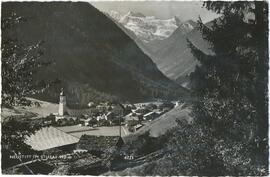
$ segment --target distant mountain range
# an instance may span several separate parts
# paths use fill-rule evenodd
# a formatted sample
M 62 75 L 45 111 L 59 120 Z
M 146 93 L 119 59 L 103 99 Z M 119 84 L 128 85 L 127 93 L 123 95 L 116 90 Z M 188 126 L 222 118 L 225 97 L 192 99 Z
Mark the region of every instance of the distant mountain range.
M 64 87 L 67 93 L 69 102 L 84 104 L 94 100 L 119 99 L 134 102 L 141 100 L 156 98 L 170 98 L 181 95 L 185 96 L 188 92 L 174 82 L 170 80 L 160 72 L 153 61 L 146 55 L 142 52 L 135 42 L 107 17 L 87 2 L 5 2 L 2 5 L 2 18 L 8 16 L 13 12 L 28 19 L 27 21 L 19 25 L 11 32 L 13 37 L 15 37 L 26 44 L 33 44 L 40 40 L 46 41 L 42 47 L 44 54 L 43 59 L 52 61 L 52 64 L 38 72 L 35 78 L 49 81 L 57 79 L 61 82 L 51 86 L 41 94 L 35 96 L 40 99 L 47 101 L 57 102 L 60 88 Z M 2 39 L 6 37 L 6 34 L 2 34 Z
M 165 20 L 160 20 L 153 17 L 146 17 L 142 14 L 139 16 L 134 17 L 136 13 L 129 13 L 123 16 L 118 13 L 114 11 L 107 14 L 133 39 L 144 52 L 146 54 L 155 62 L 160 70 L 168 77 L 175 80 L 183 86 L 187 87 L 189 78 L 189 74 L 195 70 L 195 66 L 199 64 L 197 60 L 193 56 L 189 48 L 187 42 L 187 38 L 196 46 L 206 53 L 211 55 L 210 45 L 203 38 L 201 34 L 197 28 L 197 23 L 191 20 L 181 22 L 179 18 L 175 17 L 171 19 Z M 142 31 L 150 26 L 154 26 L 152 22 L 145 19 L 155 19 L 155 21 L 160 21 L 156 24 L 162 24 L 163 28 L 170 32 L 163 36 L 163 38 L 153 38 L 153 34 L 156 34 L 155 31 L 151 33 L 142 33 L 145 35 L 141 35 Z M 135 23 L 133 19 L 137 19 Z M 133 25 L 128 25 L 129 22 Z M 163 23 L 165 22 L 171 22 L 169 23 Z M 159 29 L 157 27 L 153 29 Z M 122 19 L 128 19 L 128 23 L 127 20 Z M 145 40 L 150 39 L 152 40 Z
M 147 43 L 154 40 L 160 40 L 164 39 L 168 37 L 172 34 L 174 30 L 178 28 L 178 21 L 177 17 L 166 20 L 164 20 L 158 19 L 153 16 L 145 16 L 141 13 L 128 12 L 127 14 L 123 15 L 122 16 L 119 12 L 113 11 L 111 11 L 107 14 L 111 17 L 116 21 L 131 31 L 143 41 L 143 42 Z

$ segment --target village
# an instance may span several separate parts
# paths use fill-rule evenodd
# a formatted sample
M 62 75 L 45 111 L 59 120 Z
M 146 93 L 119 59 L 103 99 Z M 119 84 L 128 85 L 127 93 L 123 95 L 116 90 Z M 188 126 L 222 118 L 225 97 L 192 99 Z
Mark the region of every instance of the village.
M 7 170 L 13 170 L 22 168 L 25 162 L 28 166 L 38 163 L 38 167 L 49 169 L 43 174 L 59 174 L 58 168 L 64 168 L 65 164 L 70 165 L 71 162 L 80 161 L 79 164 L 83 166 L 87 164 L 93 164 L 87 167 L 85 174 L 97 174 L 101 172 L 95 172 L 95 168 L 103 169 L 104 162 L 117 158 L 124 160 L 130 160 L 134 159 L 133 155 L 126 151 L 124 145 L 128 142 L 128 138 L 134 134 L 143 127 L 149 124 L 160 116 L 181 104 L 181 101 L 171 102 L 168 101 L 164 102 L 160 101 L 145 103 L 127 104 L 104 102 L 99 103 L 89 102 L 86 108 L 70 108 L 67 103 L 67 96 L 62 88 L 59 98 L 58 113 L 52 113 L 44 118 L 32 119 L 32 121 L 37 122 L 43 127 L 25 140 L 25 143 L 29 145 L 36 153 L 27 159 L 23 158 L 17 154 L 16 158 L 20 158 L 24 163 Z M 109 169 L 105 164 L 104 171 Z M 83 174 L 82 170 L 80 168 L 80 174 Z M 92 165 L 94 166 L 92 170 Z
M 86 108 L 79 108 L 75 109 L 69 108 L 66 101 L 67 97 L 62 89 L 60 94 L 59 103 L 59 108 L 58 113 L 53 113 L 44 119 L 43 124 L 48 126 L 49 125 L 55 126 L 64 131 L 73 132 L 78 132 L 81 130 L 84 132 L 88 130 L 94 130 L 98 127 L 103 127 L 105 131 L 113 130 L 110 134 L 115 131 L 115 127 L 122 127 L 117 129 L 122 130 L 117 132 L 120 137 L 122 131 L 123 135 L 127 135 L 136 131 L 148 123 L 175 107 L 179 106 L 181 103 L 179 100 L 174 103 L 169 101 L 165 102 L 160 101 L 147 103 L 127 104 L 104 102 L 99 103 L 89 102 Z M 98 133 L 94 135 L 99 135 Z

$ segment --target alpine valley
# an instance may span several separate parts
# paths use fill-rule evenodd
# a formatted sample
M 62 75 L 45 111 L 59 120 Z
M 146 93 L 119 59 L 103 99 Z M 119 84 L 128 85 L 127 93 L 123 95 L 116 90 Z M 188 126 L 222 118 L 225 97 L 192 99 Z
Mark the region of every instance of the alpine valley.
M 111 17 L 116 24 L 131 37 L 144 52 L 146 54 L 155 62 L 160 70 L 168 77 L 176 81 L 185 87 L 189 87 L 189 77 L 190 73 L 194 71 L 195 67 L 199 64 L 194 58 L 188 45 L 187 39 L 189 40 L 197 47 L 207 54 L 211 54 L 210 46 L 203 38 L 197 27 L 197 23 L 192 20 L 188 20 L 183 22 L 176 16 L 170 19 L 165 20 L 161 19 L 151 16 L 145 16 L 140 13 L 129 12 L 123 16 L 119 12 L 113 11 L 108 12 L 110 13 L 104 13 L 108 16 Z

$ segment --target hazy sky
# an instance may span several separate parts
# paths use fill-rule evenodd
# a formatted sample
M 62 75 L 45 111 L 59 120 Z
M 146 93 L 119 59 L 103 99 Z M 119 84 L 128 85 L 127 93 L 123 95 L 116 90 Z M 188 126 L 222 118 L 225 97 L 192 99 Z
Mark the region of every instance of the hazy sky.
M 120 12 L 121 14 L 125 14 L 129 11 L 138 12 L 140 12 L 147 16 L 155 16 L 162 19 L 168 19 L 173 17 L 176 16 L 180 18 L 180 20 L 185 21 L 190 19 L 194 20 L 198 20 L 198 16 L 200 15 L 203 21 L 203 22 L 207 22 L 217 17 L 217 16 L 214 12 L 209 11 L 202 7 L 203 2 L 189 1 L 190 2 L 184 1 L 147 1 L 111 1 L 103 2 L 105 1 L 101 2 L 89 2 L 93 5 L 98 9 L 102 11 L 108 12 L 108 11 L 112 10 Z

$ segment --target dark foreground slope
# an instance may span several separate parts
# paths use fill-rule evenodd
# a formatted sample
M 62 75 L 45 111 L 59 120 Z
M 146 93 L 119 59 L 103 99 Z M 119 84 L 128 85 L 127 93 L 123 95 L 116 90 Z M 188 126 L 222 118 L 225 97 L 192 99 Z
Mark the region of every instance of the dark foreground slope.
M 185 95 L 186 91 L 165 77 L 157 68 L 150 58 L 143 53 L 131 39 L 108 18 L 88 3 L 80 2 L 7 2 L 2 4 L 2 17 L 5 17 L 14 12 L 18 15 L 27 18 L 27 21 L 16 26 L 16 29 L 12 32 L 12 36 L 15 36 L 26 44 L 36 43 L 40 40 L 44 40 L 43 48 L 44 54 L 43 59 L 52 61 L 52 63 L 37 74 L 37 78 L 51 81 L 57 79 L 62 82 L 52 85 L 41 94 L 37 96 L 41 99 L 49 101 L 57 101 L 60 87 L 64 87 L 69 97 L 69 102 L 84 104 L 91 100 L 116 97 L 123 99 L 123 100 L 136 101 L 153 97 L 163 97 L 179 95 Z M 6 38 L 5 33 L 1 38 Z

